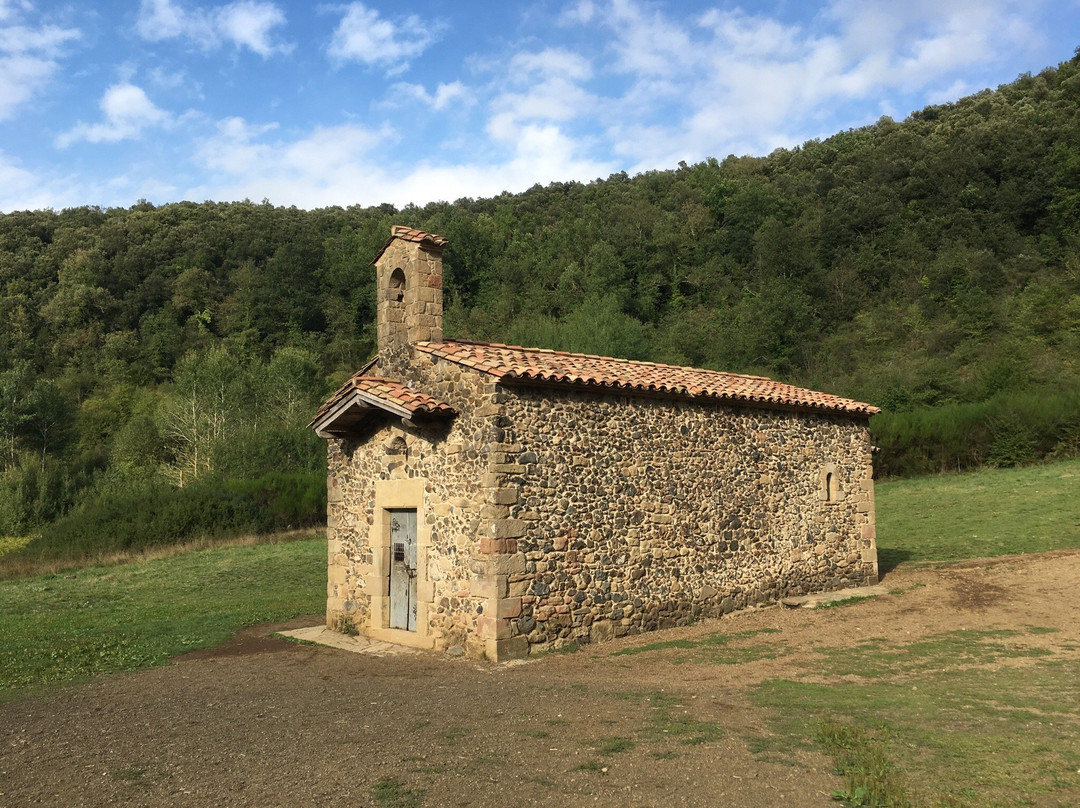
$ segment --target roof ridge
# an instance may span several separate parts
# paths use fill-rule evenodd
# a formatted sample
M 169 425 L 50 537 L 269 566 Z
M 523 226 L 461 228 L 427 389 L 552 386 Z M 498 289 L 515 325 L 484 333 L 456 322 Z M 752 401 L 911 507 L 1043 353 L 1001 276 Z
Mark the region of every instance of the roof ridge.
M 391 239 L 395 238 L 402 238 L 406 240 L 417 242 L 430 241 L 441 247 L 449 243 L 448 239 L 433 233 L 423 231 L 403 225 L 391 225 Z
M 419 351 L 494 376 L 501 381 L 518 380 L 530 382 L 578 385 L 616 390 L 637 390 L 647 393 L 684 395 L 692 399 L 706 397 L 719 400 L 753 402 L 766 406 L 793 407 L 821 411 L 839 411 L 868 416 L 881 412 L 878 408 L 860 401 L 758 376 L 707 369 L 548 349 L 535 349 L 498 343 L 469 340 L 420 341 L 413 346 Z
M 687 365 L 678 365 L 603 355 L 544 348 L 529 347 L 502 343 L 473 340 L 451 339 L 438 342 L 426 341 L 417 343 L 417 345 L 431 346 L 438 345 L 453 345 L 457 344 L 506 349 L 535 353 L 617 362 L 666 369 L 714 373 L 736 378 L 743 378 L 785 384 L 764 376 L 726 371 Z
M 425 392 L 414 389 L 406 381 L 378 376 L 363 375 L 360 371 L 351 377 L 319 408 L 309 426 L 317 425 L 325 416 L 335 420 L 344 413 L 338 412 L 332 415 L 333 411 L 354 395 L 368 396 L 384 403 L 379 407 L 398 414 L 405 413 L 411 414 L 422 413 L 433 415 L 444 415 L 456 413 L 456 408 Z

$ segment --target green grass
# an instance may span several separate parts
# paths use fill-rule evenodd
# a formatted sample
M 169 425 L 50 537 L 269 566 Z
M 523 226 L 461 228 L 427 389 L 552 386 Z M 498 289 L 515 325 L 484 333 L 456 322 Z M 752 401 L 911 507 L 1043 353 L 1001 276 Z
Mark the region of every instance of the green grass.
M 763 628 L 729 633 L 721 632 L 710 634 L 700 640 L 680 639 L 655 642 L 614 652 L 612 656 L 634 656 L 640 654 L 675 649 L 692 652 L 676 656 L 671 660 L 675 664 L 716 664 L 729 665 L 746 663 L 761 659 L 772 659 L 789 653 L 783 643 L 746 643 L 747 638 L 779 632 L 778 628 Z
M 17 551 L 26 546 L 31 540 L 31 536 L 15 536 L 11 537 L 0 537 L 0 558 L 7 554 Z
M 162 663 L 177 653 L 221 644 L 243 626 L 321 612 L 325 607 L 326 545 L 323 536 L 286 543 L 202 550 L 174 557 L 107 567 L 90 567 L 64 574 L 0 581 L 0 699 L 12 698 L 27 688 L 82 679 L 110 671 L 139 669 Z
M 955 630 L 942 633 L 911 643 L 896 643 L 880 638 L 866 640 L 852 647 L 817 649 L 822 658 L 820 662 L 810 666 L 810 670 L 825 676 L 856 676 L 864 678 L 890 678 L 896 680 L 906 676 L 920 677 L 927 670 L 942 671 L 980 664 L 994 664 L 1006 659 L 1052 656 L 1052 651 L 1025 643 L 1020 632 L 1008 630 Z
M 837 600 L 823 602 L 814 607 L 818 609 L 826 609 L 837 608 L 854 604 L 863 601 L 871 599 L 872 596 L 854 596 Z M 902 594 L 902 592 L 894 591 L 889 594 Z
M 653 744 L 676 741 L 684 745 L 698 745 L 717 740 L 723 735 L 717 722 L 696 719 L 689 708 L 692 703 L 691 699 L 681 694 L 655 690 L 651 691 L 626 691 L 612 694 L 616 699 L 640 703 L 648 708 L 647 723 L 637 732 L 636 741 Z
M 1027 801 L 1042 796 L 1050 805 L 1066 805 L 1080 797 L 1080 724 L 1075 706 L 1080 703 L 1080 662 L 1064 645 L 1048 648 L 1029 644 L 1029 638 L 1057 633 L 1031 625 L 1024 630 L 955 630 L 905 644 L 879 636 L 852 647 L 819 649 L 820 659 L 797 674 L 813 676 L 814 681 L 770 680 L 751 689 L 752 700 L 768 710 L 773 735 L 753 748 L 761 754 L 791 753 L 813 739 L 834 757 L 846 786 L 835 796 L 848 805 L 933 806 L 985 806 L 1039 804 Z
M 597 746 L 596 751 L 602 755 L 610 755 L 630 750 L 637 744 L 633 739 L 622 737 L 611 737 L 603 739 Z
M 868 743 L 878 746 L 893 786 L 906 791 L 913 806 L 958 805 L 987 806 L 1035 804 L 1068 805 L 1080 797 L 1080 729 L 1076 722 L 1075 704 L 1080 703 L 1080 667 L 1075 660 L 1037 660 L 1032 666 L 991 669 L 980 667 L 935 672 L 927 666 L 914 686 L 910 678 L 876 680 L 869 684 L 848 682 L 814 683 L 774 679 L 753 690 L 754 702 L 770 710 L 772 730 L 796 749 L 805 738 L 815 737 L 835 757 L 837 750 L 819 736 L 821 724 L 845 724 Z
M 604 766 L 599 760 L 591 759 L 574 767 L 571 771 L 588 772 L 607 773 L 608 767 Z
M 419 808 L 423 805 L 424 790 L 417 788 L 409 788 L 401 780 L 394 778 L 387 778 L 379 781 L 372 786 L 370 790 L 373 803 L 380 808 Z
M 835 759 L 837 773 L 844 777 L 846 788 L 833 790 L 833 798 L 847 805 L 858 806 L 888 806 L 892 808 L 906 808 L 910 803 L 893 765 L 886 755 L 882 743 L 860 728 L 832 720 L 822 720 L 819 725 L 815 738 Z
M 1080 459 L 1024 468 L 987 470 L 968 473 L 879 482 L 875 486 L 879 562 L 886 571 L 905 561 L 947 561 L 1080 547 Z

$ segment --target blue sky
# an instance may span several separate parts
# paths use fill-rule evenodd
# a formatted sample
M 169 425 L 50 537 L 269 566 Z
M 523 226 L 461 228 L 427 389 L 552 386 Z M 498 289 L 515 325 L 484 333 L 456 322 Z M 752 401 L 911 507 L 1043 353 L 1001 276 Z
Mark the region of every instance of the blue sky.
M 558 180 L 590 180 L 620 171 L 633 173 L 733 154 L 762 154 L 889 116 L 899 119 L 927 104 L 949 101 L 1070 58 L 1080 41 L 1080 0 L 835 0 L 819 3 L 789 1 L 599 0 L 293 2 L 289 0 L 106 0 L 71 2 L 0 0 L 0 211 L 92 205 L 127 206 L 142 198 L 154 202 L 248 199 L 309 208 L 331 205 L 403 204 L 496 195 Z

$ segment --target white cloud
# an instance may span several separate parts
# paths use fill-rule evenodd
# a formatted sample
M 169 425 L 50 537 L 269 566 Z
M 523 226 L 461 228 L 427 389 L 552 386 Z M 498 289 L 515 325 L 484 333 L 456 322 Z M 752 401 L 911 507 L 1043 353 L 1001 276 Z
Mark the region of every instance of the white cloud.
M 0 150 L 0 211 L 33 210 L 51 209 L 55 210 L 87 204 L 90 199 L 95 203 L 114 204 L 129 204 L 143 194 L 125 196 L 121 201 L 108 193 L 106 189 L 89 184 L 81 177 L 64 173 L 56 168 L 55 162 L 49 161 L 45 170 L 36 170 L 26 167 L 16 158 L 7 156 Z M 145 181 L 140 177 L 139 182 Z
M 615 152 L 633 161 L 635 171 L 736 151 L 761 153 L 829 132 L 835 107 L 897 93 L 938 96 L 949 89 L 968 85 L 965 76 L 997 59 L 1000 53 L 1028 47 L 1035 40 L 1021 0 L 833 0 L 810 22 L 794 25 L 769 16 L 747 14 L 740 9 L 710 9 L 694 19 L 677 17 L 660 7 L 635 0 L 610 0 L 605 6 L 577 16 L 607 32 L 616 58 L 609 71 L 623 83 L 601 99 L 608 125 L 606 136 Z M 836 126 L 850 126 L 873 121 L 838 121 Z
M 38 176 L 23 168 L 0 152 L 0 210 L 6 211 L 52 207 L 54 200 L 53 195 L 44 189 L 44 184 Z M 0 5 L 0 13 L 4 10 Z
M 528 125 L 519 130 L 520 137 L 500 159 L 490 155 L 465 164 L 449 165 L 432 160 L 397 162 L 387 158 L 386 147 L 396 141 L 399 135 L 386 127 L 371 129 L 356 125 L 317 128 L 294 139 L 269 139 L 278 130 L 276 125 L 253 126 L 234 117 L 220 123 L 217 134 L 199 144 L 197 161 L 213 173 L 208 181 L 187 191 L 185 199 L 263 199 L 306 207 L 376 203 L 386 201 L 399 205 L 497 194 L 504 190 L 521 191 L 539 182 L 544 183 L 575 176 L 599 177 L 615 170 L 614 165 L 578 158 L 576 144 L 551 125 Z
M 213 39 L 213 30 L 207 14 L 199 12 L 187 12 L 170 0 L 142 0 L 136 24 L 136 30 L 141 37 L 149 41 L 157 41 L 184 36 L 205 40 Z
M 242 118 L 232 117 L 219 122 L 217 135 L 201 142 L 196 153 L 196 160 L 204 167 L 217 172 L 244 175 L 258 171 L 266 160 L 270 151 L 269 147 L 259 145 L 256 141 L 259 136 L 278 127 L 276 123 L 258 127 L 248 125 Z
M 592 66 L 589 60 L 584 57 L 562 48 L 548 48 L 538 52 L 519 52 L 512 57 L 509 67 L 511 80 L 520 83 L 523 78 L 546 77 L 558 77 L 569 80 L 580 81 L 590 79 L 593 74 Z
M 61 46 L 70 41 L 79 38 L 80 34 L 77 30 L 48 25 L 36 29 L 26 26 L 16 25 L 0 29 L 0 51 L 13 54 L 38 53 L 52 57 L 58 56 Z
M 17 11 L 29 12 L 33 9 L 32 4 L 27 0 L 0 0 L 0 23 L 15 15 Z
M 276 45 L 272 43 L 271 33 L 274 28 L 285 23 L 285 14 L 274 4 L 246 0 L 225 6 L 219 11 L 217 20 L 219 29 L 224 37 L 239 46 L 245 46 L 261 56 L 266 57 L 277 51 L 287 52 L 292 50 L 292 46 Z
M 598 98 L 582 85 L 593 75 L 591 63 L 584 57 L 563 49 L 550 48 L 537 52 L 516 53 L 510 60 L 507 72 L 508 78 L 498 86 L 507 88 L 495 95 L 490 104 L 486 131 L 495 142 L 505 145 L 516 144 L 518 151 L 527 150 L 564 164 L 574 162 L 572 155 L 583 151 L 583 144 L 574 144 L 567 127 L 579 121 L 591 127 L 603 106 Z
M 700 57 L 700 45 L 692 41 L 688 28 L 668 19 L 659 9 L 649 9 L 634 0 L 611 0 L 609 13 L 599 17 L 616 33 L 615 44 L 619 68 L 630 73 L 661 76 L 676 74 L 686 75 L 682 72 Z
M 566 5 L 560 13 L 558 19 L 558 24 L 563 25 L 581 25 L 590 23 L 596 14 L 596 6 L 593 0 L 579 0 L 575 3 L 570 3 Z
M 425 20 L 414 14 L 395 20 L 383 18 L 378 11 L 359 2 L 348 4 L 344 15 L 334 32 L 328 50 L 329 56 L 338 63 L 353 61 L 386 69 L 388 75 L 394 75 L 407 69 L 411 60 L 419 56 L 441 36 L 445 26 L 439 21 Z
M 135 28 L 141 37 L 149 41 L 183 38 L 191 41 L 204 50 L 213 50 L 228 42 L 238 48 L 247 48 L 265 58 L 277 53 L 290 53 L 294 45 L 274 41 L 274 30 L 286 23 L 285 14 L 276 4 L 262 0 L 240 0 L 211 9 L 188 10 L 173 0 L 142 0 Z
M 219 175 L 231 176 L 245 183 L 259 184 L 265 177 L 270 183 L 296 181 L 300 187 L 312 190 L 334 185 L 338 180 L 340 172 L 362 161 L 373 147 L 388 137 L 388 130 L 372 130 L 356 125 L 321 127 L 294 141 L 267 142 L 261 138 L 279 128 L 276 122 L 255 127 L 237 116 L 219 122 L 217 134 L 200 142 L 196 155 L 196 162 Z
M 58 59 L 62 56 L 66 45 L 78 39 L 81 35 L 78 30 L 49 24 L 36 26 L 27 24 L 25 18 L 33 12 L 33 6 L 25 2 L 0 3 L 0 121 L 12 117 L 20 106 L 44 90 L 59 67 Z
M 441 111 L 452 105 L 459 107 L 473 106 L 476 102 L 473 92 L 460 81 L 438 84 L 434 92 L 428 92 L 422 85 L 400 82 L 393 85 L 391 89 L 391 98 L 403 96 L 429 106 L 436 111 Z
M 174 90 L 179 88 L 188 83 L 193 83 L 184 71 L 172 72 L 166 70 L 159 66 L 157 66 L 148 71 L 147 74 L 151 82 L 157 87 L 168 90 Z
M 56 63 L 50 60 L 20 55 L 0 57 L 0 121 L 12 117 L 17 108 L 32 97 L 46 85 L 56 69 Z
M 146 127 L 166 125 L 171 119 L 168 113 L 157 107 L 140 87 L 129 83 L 123 83 L 110 86 L 99 103 L 105 119 L 101 122 L 93 124 L 79 123 L 71 130 L 55 139 L 57 147 L 65 148 L 75 142 L 83 140 L 93 143 L 112 142 L 139 137 Z
M 928 94 L 926 100 L 928 104 L 943 104 L 951 102 L 957 99 L 974 93 L 981 89 L 962 79 L 958 79 L 951 84 Z M 895 113 L 884 113 L 892 115 Z

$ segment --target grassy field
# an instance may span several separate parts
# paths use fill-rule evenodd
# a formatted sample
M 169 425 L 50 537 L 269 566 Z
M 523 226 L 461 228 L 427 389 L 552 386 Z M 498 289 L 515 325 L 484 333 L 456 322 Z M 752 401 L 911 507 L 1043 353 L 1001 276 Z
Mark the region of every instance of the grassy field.
M 1070 648 L 1024 647 L 1023 632 L 1003 631 L 954 631 L 907 645 L 878 637 L 857 647 L 823 652 L 819 662 L 799 675 L 811 675 L 818 681 L 775 679 L 753 688 L 752 699 L 770 712 L 773 734 L 763 749 L 769 757 L 783 756 L 811 739 L 832 754 L 849 783 L 836 796 L 846 804 L 906 808 L 966 808 L 970 806 L 1067 805 L 1080 786 L 1080 728 L 1076 721 L 1080 692 L 1080 666 Z M 994 663 L 1024 658 L 1033 662 L 1021 667 Z M 1039 634 L 1041 627 L 1028 627 L 1026 633 Z
M 147 667 L 165 662 L 171 655 L 222 643 L 241 628 L 255 623 L 284 620 L 303 614 L 318 614 L 325 610 L 326 538 L 318 536 L 286 543 L 201 550 L 173 557 L 0 582 L 0 699 L 10 698 L 30 687 L 77 680 L 103 673 Z
M 1024 468 L 983 470 L 969 473 L 880 482 L 875 485 L 879 560 L 884 572 L 903 562 L 947 561 L 1080 547 L 1080 459 Z
M 1073 643 L 1055 640 L 1058 630 L 1043 626 L 1028 626 L 1022 629 L 951 630 L 910 641 L 881 635 L 840 647 L 821 645 L 810 662 L 791 662 L 789 677 L 764 680 L 747 688 L 751 700 L 766 712 L 769 733 L 746 732 L 744 737 L 759 760 L 790 764 L 799 750 L 818 747 L 831 755 L 846 783 L 833 795 L 843 805 L 900 808 L 995 808 L 1022 805 L 1069 806 L 1080 791 L 1080 726 L 1076 709 L 1080 701 L 1080 668 Z M 735 665 L 762 659 L 784 659 L 795 653 L 790 635 L 772 628 L 738 632 L 722 631 L 691 640 L 658 641 L 612 653 L 613 658 L 639 660 L 663 652 L 678 672 L 672 679 L 702 677 L 701 667 Z M 671 691 L 653 697 L 676 699 Z
M 1080 774 L 1080 669 L 1073 650 L 1026 647 L 1017 632 L 955 631 L 908 644 L 883 635 L 843 649 L 823 649 L 815 662 L 750 689 L 751 698 L 771 717 L 772 736 L 750 740 L 764 757 L 786 754 L 801 745 L 813 744 L 833 755 L 848 784 L 836 796 L 843 804 L 930 808 L 1038 804 L 1056 805 L 1054 793 L 1075 788 Z M 325 592 L 325 539 L 320 536 L 287 543 L 202 550 L 168 558 L 0 582 L 0 699 L 14 698 L 45 685 L 160 664 L 176 653 L 218 644 L 246 625 L 323 611 Z M 876 492 L 882 567 L 1080 547 L 1080 460 L 1042 466 L 879 483 Z M 685 652 L 679 664 L 728 665 L 785 657 L 789 652 L 781 636 L 767 629 L 690 641 L 662 639 L 619 654 L 630 661 L 671 647 Z M 996 664 L 1019 655 L 1024 667 Z M 1025 633 L 1049 633 L 1047 628 L 1027 627 Z
M 202 550 L 171 557 L 0 582 L 0 694 L 35 685 L 74 680 L 99 673 L 158 665 L 173 654 L 220 643 L 241 628 L 260 621 L 283 620 L 304 613 L 319 613 L 324 609 L 325 545 L 322 537 L 286 543 Z M 1080 546 L 1080 460 L 1041 466 L 882 482 L 876 488 L 880 559 L 885 571 L 902 562 L 943 561 Z M 26 540 L 0 539 L 0 554 L 15 549 Z

